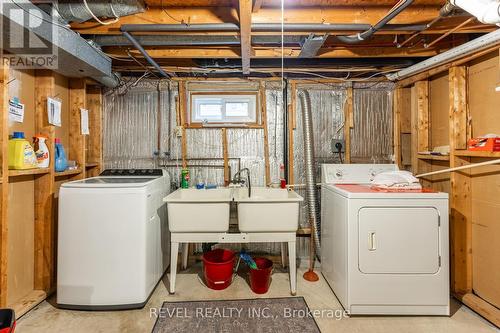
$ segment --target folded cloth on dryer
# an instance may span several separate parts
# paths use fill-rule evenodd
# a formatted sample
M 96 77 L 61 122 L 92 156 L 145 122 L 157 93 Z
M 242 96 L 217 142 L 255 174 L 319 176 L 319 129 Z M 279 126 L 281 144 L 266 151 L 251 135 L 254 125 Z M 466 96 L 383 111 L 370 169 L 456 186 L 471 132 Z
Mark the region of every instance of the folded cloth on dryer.
M 418 179 L 414 177 L 412 173 L 407 171 L 390 171 L 388 172 L 383 172 L 375 176 L 371 183 L 372 187 L 378 188 L 389 189 L 423 189 Z

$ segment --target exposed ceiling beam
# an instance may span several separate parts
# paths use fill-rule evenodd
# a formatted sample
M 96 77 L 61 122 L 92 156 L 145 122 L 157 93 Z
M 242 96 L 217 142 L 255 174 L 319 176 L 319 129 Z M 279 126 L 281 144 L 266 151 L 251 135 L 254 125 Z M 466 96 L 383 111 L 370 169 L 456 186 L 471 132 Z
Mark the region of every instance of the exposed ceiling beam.
M 204 7 L 182 8 L 169 8 L 169 16 L 160 8 L 149 8 L 146 12 L 120 18 L 119 22 L 104 26 L 91 21 L 79 24 L 72 24 L 72 28 L 83 34 L 120 34 L 120 25 L 125 24 L 178 24 L 180 20 L 190 24 L 213 23 L 230 23 L 239 24 L 238 9 L 230 7 Z M 286 23 L 353 23 L 374 24 L 390 10 L 391 6 L 367 6 L 369 7 L 297 8 L 286 8 Z M 440 6 L 412 6 L 393 19 L 390 24 L 421 24 L 429 22 L 437 16 Z M 280 23 L 281 12 L 279 8 L 263 7 L 252 15 L 252 23 Z
M 242 68 L 243 74 L 250 74 L 250 60 L 252 51 L 251 40 L 252 9 L 252 0 L 239 0 L 239 9 L 240 31 L 241 48 Z
M 394 47 L 369 47 L 365 46 L 363 47 L 353 48 L 337 47 L 333 49 L 320 49 L 316 57 L 321 58 L 346 58 L 365 57 L 369 58 L 386 57 L 429 57 L 437 54 L 437 50 L 421 49 L 398 49 Z M 163 49 L 161 48 L 147 49 L 149 55 L 155 59 L 170 58 L 174 59 L 185 58 L 240 58 L 240 48 L 236 47 L 220 47 L 216 48 L 204 47 L 185 47 L 181 48 L 173 48 Z M 281 57 L 281 48 L 266 48 L 254 47 L 252 58 L 272 58 Z M 127 48 L 116 48 L 112 47 L 103 49 L 109 54 L 116 57 L 128 58 Z M 287 58 L 297 58 L 301 50 L 298 48 L 293 48 L 285 47 L 283 55 Z M 133 51 L 134 56 L 141 57 L 140 53 Z
M 261 8 L 263 1 L 264 0 L 255 0 L 253 1 L 253 5 L 252 12 L 254 13 L 258 12 Z
M 301 58 L 312 58 L 316 56 L 318 52 L 321 48 L 326 40 L 328 36 L 329 35 L 316 36 L 318 35 L 310 34 L 303 42 L 302 47 L 300 53 L 298 57 Z
M 196 35 L 190 34 L 188 35 L 134 35 L 135 38 L 142 46 L 147 47 L 186 46 L 240 46 L 240 39 L 238 36 L 224 35 Z M 131 42 L 123 36 L 111 35 L 98 35 L 88 36 L 87 34 L 86 38 L 92 40 L 101 47 L 112 46 L 132 46 Z M 281 35 L 266 35 L 262 36 L 253 36 L 251 40 L 252 45 L 281 45 Z M 284 45 L 299 45 L 307 36 L 295 35 L 297 36 L 284 36 Z

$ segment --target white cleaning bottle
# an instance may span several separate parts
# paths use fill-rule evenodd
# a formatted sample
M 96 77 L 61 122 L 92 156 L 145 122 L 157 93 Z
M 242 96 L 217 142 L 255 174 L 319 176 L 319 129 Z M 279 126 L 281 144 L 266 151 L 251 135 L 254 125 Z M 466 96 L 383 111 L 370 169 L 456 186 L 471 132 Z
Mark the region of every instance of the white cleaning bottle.
M 48 148 L 45 141 L 48 138 L 42 135 L 36 135 L 35 138 L 35 147 L 36 151 L 35 152 L 38 165 L 39 168 L 48 168 L 50 163 L 49 149 Z

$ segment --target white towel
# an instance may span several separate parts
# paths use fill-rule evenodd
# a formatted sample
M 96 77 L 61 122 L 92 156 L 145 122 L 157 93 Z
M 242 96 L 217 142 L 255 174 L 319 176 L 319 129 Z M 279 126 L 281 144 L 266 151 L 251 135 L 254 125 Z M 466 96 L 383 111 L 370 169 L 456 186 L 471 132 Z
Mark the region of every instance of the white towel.
M 383 172 L 375 176 L 371 184 L 374 187 L 388 189 L 405 189 L 418 190 L 422 188 L 418 179 L 414 177 L 412 173 L 407 171 L 390 171 L 388 172 Z

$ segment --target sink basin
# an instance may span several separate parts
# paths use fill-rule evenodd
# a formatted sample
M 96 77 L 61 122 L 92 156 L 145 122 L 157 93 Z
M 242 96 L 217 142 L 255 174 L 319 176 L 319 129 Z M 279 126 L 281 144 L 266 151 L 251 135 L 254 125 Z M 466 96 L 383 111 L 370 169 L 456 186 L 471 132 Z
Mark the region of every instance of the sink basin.
M 233 199 L 232 190 L 227 188 L 221 188 L 217 189 L 202 190 L 194 189 L 178 189 L 163 199 L 167 203 L 169 230 L 172 232 L 227 232 L 229 228 L 229 221 L 230 203 Z
M 267 188 L 262 187 L 258 188 L 252 188 L 251 198 L 248 197 L 248 188 L 235 189 L 234 200 L 238 206 L 238 218 L 239 230 L 242 232 L 295 232 L 298 227 L 299 203 L 304 199 L 295 192 L 284 189 Z

